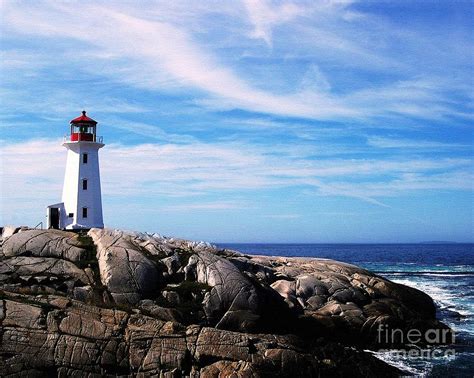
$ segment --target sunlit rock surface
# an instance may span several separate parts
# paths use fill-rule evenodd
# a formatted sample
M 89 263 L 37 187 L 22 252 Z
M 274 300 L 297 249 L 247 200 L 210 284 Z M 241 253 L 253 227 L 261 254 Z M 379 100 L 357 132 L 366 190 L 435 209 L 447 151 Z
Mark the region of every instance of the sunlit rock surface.
M 434 302 L 422 292 L 391 282 L 353 265 L 324 259 L 251 256 L 228 250 L 220 250 L 209 244 L 140 233 L 106 229 L 91 229 L 86 235 L 54 230 L 31 230 L 15 227 L 4 227 L 0 252 L 0 320 L 1 324 L 0 367 L 3 376 L 160 376 L 174 377 L 185 376 L 202 377 L 235 376 L 247 377 L 270 376 L 381 376 L 397 376 L 400 372 L 361 350 L 376 346 L 377 328 L 382 324 L 404 329 L 445 328 L 436 320 Z

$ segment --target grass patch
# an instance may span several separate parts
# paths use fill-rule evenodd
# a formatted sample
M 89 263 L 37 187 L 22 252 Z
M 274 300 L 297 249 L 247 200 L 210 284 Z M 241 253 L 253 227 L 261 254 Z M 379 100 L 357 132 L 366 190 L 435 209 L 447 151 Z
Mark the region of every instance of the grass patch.
M 86 251 L 86 256 L 85 260 L 96 260 L 96 256 L 97 250 L 96 246 L 94 243 L 92 238 L 86 234 L 78 234 L 77 236 L 77 240 L 79 243 L 79 247 L 85 249 Z
M 97 248 L 93 241 L 93 239 L 85 233 L 80 232 L 77 236 L 77 240 L 79 243 L 79 247 L 84 249 L 86 252 L 84 258 L 79 261 L 75 262 L 75 263 L 79 268 L 84 269 L 88 267 L 92 269 L 94 276 L 94 281 L 98 280 L 100 279 L 100 275 L 97 257 Z

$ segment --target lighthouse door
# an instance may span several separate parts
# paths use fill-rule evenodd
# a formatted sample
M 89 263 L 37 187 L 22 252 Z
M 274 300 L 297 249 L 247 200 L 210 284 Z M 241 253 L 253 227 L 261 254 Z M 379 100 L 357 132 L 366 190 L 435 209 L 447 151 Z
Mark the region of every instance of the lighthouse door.
M 49 208 L 49 227 L 55 229 L 59 229 L 59 209 L 57 208 Z

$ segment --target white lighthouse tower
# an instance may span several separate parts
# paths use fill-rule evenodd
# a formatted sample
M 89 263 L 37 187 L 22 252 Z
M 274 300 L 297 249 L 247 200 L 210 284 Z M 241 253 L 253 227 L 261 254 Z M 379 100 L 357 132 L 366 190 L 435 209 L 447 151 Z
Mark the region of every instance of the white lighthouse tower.
M 48 228 L 67 229 L 75 230 L 79 229 L 104 228 L 103 220 L 98 150 L 103 147 L 102 138 L 96 135 L 97 122 L 87 116 L 84 110 L 81 115 L 70 122 L 70 134 L 65 137 L 63 145 L 68 151 L 62 197 L 62 202 L 47 207 Z

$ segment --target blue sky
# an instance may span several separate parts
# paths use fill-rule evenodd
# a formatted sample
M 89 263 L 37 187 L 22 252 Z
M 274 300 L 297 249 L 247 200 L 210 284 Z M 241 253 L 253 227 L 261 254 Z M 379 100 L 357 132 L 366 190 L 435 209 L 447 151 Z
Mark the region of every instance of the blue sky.
M 222 2 L 42 1 L 4 1 L 1 6 L 1 191 L 1 224 L 34 224 L 45 219 L 45 206 L 60 199 L 67 151 L 60 144 L 70 121 L 84 109 L 98 122 L 107 147 L 101 150 L 104 221 L 109 226 L 219 242 L 415 242 L 429 240 L 473 241 L 473 83 L 474 65 L 473 32 L 474 7 L 471 1 L 340 1 L 276 2 L 251 0 Z

